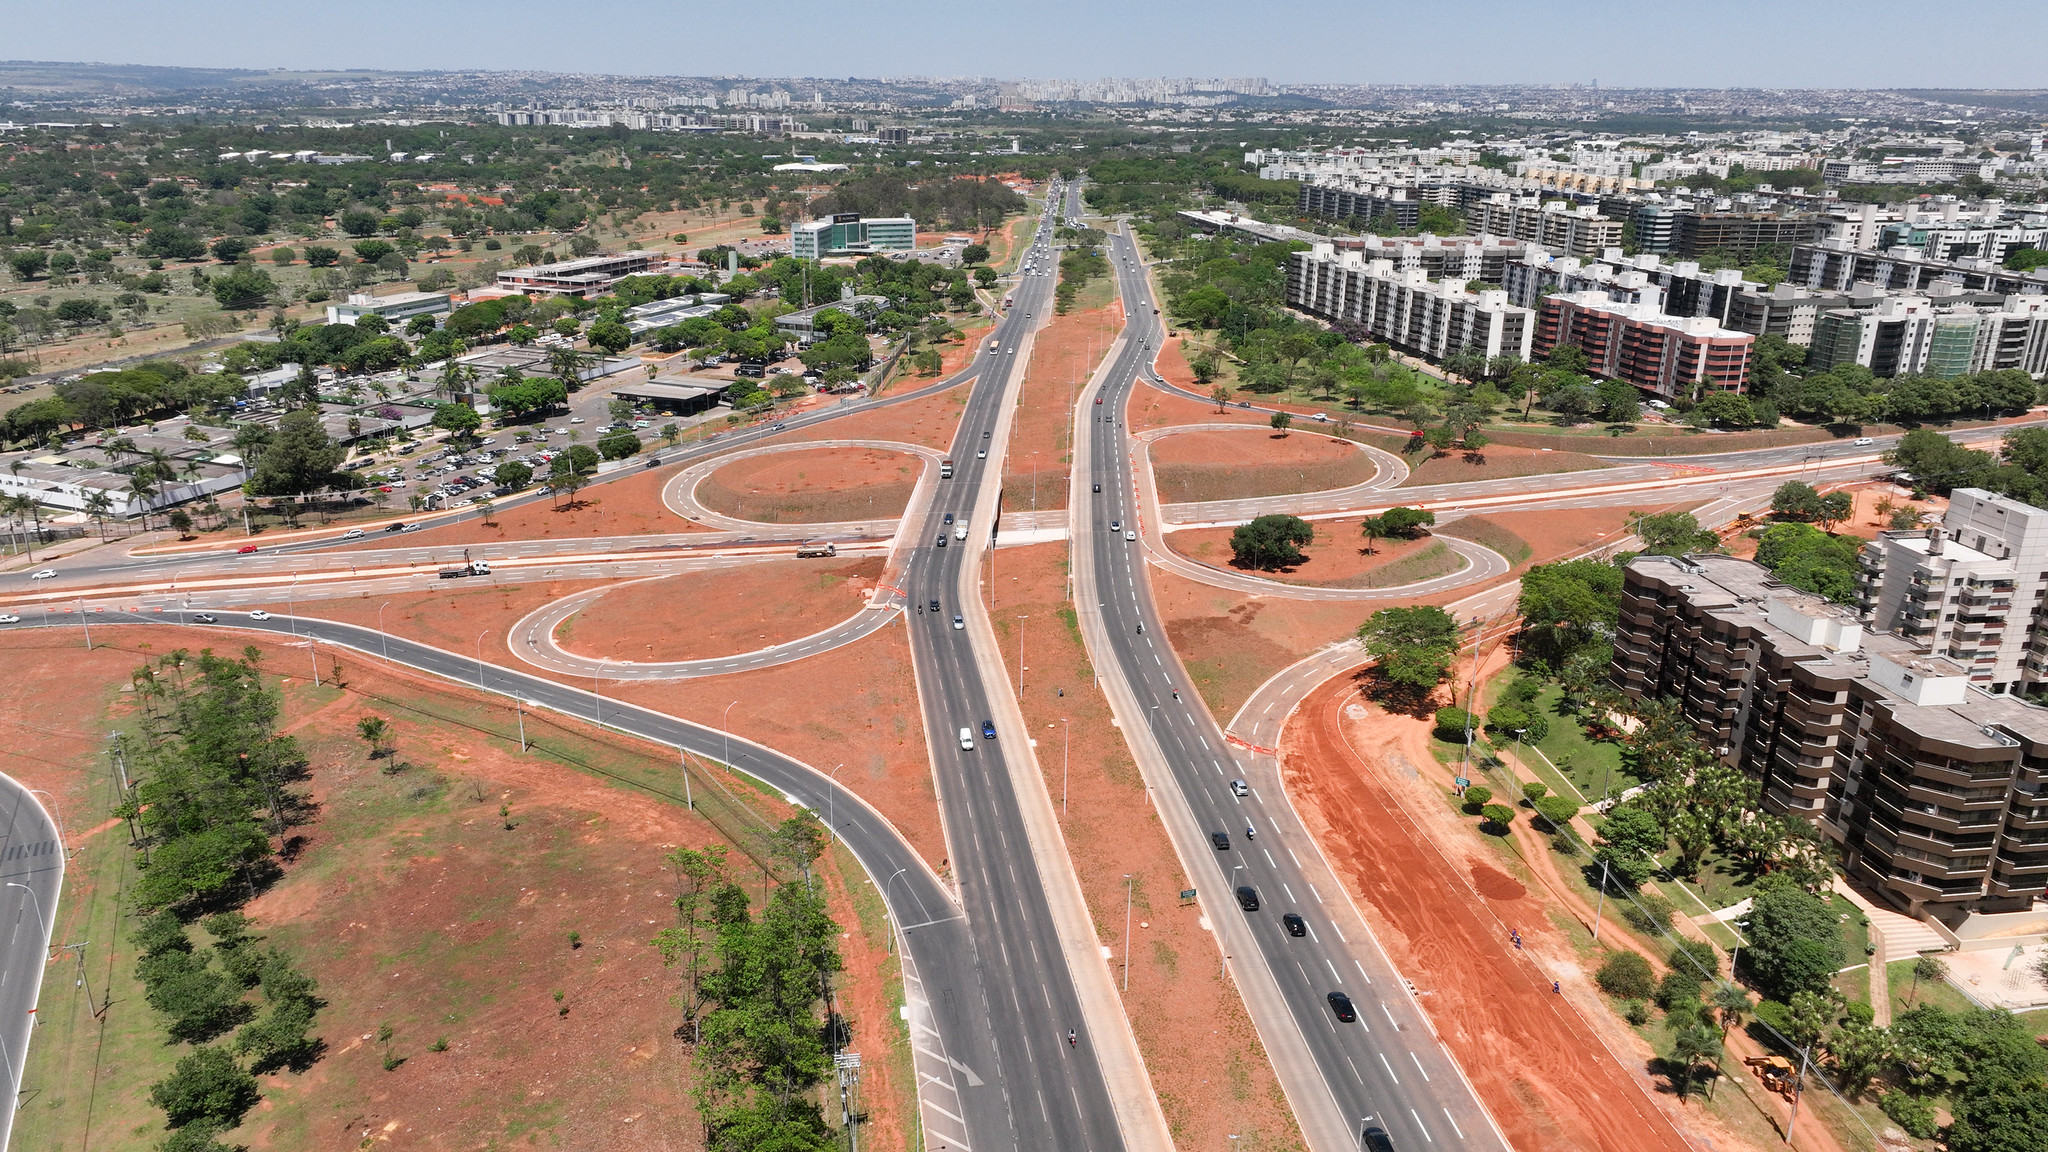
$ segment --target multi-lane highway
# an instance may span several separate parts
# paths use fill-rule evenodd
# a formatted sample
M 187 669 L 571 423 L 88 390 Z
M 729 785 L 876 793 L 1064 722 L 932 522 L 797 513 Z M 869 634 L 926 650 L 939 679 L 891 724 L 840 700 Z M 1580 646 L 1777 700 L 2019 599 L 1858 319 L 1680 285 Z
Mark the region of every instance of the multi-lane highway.
M 966 1089 L 967 1122 L 980 1152 L 1058 1148 L 1104 1152 L 1126 1146 L 1116 1105 L 1103 1081 L 1101 1021 L 1088 1019 L 1047 893 L 1060 878 L 1042 875 L 1040 858 L 1030 835 L 1013 777 L 1014 758 L 1023 755 L 1021 725 L 1010 725 L 1014 739 L 987 739 L 1003 709 L 992 700 L 1007 684 L 985 680 L 970 627 L 987 627 L 974 605 L 973 560 L 991 539 L 1009 404 L 1030 352 L 1030 333 L 1046 321 L 1057 275 L 1022 275 L 1012 291 L 1013 305 L 982 351 L 984 370 L 967 403 L 951 453 L 957 468 L 925 507 L 909 510 L 907 531 L 918 546 L 905 572 L 913 657 L 952 868 L 966 912 L 977 980 L 950 993 L 986 1016 L 985 1025 L 968 1030 L 983 1084 Z M 1060 204 L 1050 196 L 1035 241 L 1019 266 L 1056 272 L 1056 251 L 1050 246 Z
M 0 1119 L 0 1150 L 8 1144 L 32 1029 L 63 877 L 65 858 L 60 830 L 27 787 L 10 777 L 0 774 L 0 1068 L 4 1068 L 8 1105 Z
M 1083 402 L 1076 429 L 1086 442 L 1077 457 L 1071 506 L 1077 605 L 1090 651 L 1148 781 L 1161 792 L 1161 813 L 1232 966 L 1242 994 L 1309 1145 L 1321 1152 L 1358 1147 L 1365 1127 L 1381 1127 L 1398 1147 L 1504 1148 L 1506 1144 L 1364 923 L 1271 776 L 1241 765 L 1168 644 L 1150 594 L 1140 543 L 1106 527 L 1141 511 L 1122 414 L 1134 384 L 1148 372 L 1161 332 L 1134 244 L 1119 233 L 1110 246 L 1130 325 Z M 1340 1020 L 1330 994 L 1347 996 L 1357 1019 Z M 1282 923 L 1288 914 L 1302 917 L 1300 937 Z M 1256 893 L 1257 909 L 1241 907 L 1239 893 Z M 1139 522 L 1135 531 L 1150 536 L 1158 525 Z

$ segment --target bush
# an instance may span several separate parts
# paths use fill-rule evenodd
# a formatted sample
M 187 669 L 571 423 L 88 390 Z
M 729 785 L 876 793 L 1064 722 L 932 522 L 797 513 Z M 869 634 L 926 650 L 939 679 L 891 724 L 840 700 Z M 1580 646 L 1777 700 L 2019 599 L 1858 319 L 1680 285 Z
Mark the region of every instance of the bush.
M 1477 730 L 1476 717 L 1461 707 L 1448 706 L 1438 710 L 1434 715 L 1435 734 L 1438 739 L 1461 744 L 1465 743 L 1467 730 Z
M 1524 797 L 1530 804 L 1532 808 L 1536 806 L 1536 802 L 1544 798 L 1548 792 L 1547 785 L 1539 781 L 1524 782 L 1522 789 Z
M 1512 823 L 1514 816 L 1514 810 L 1506 805 L 1498 804 L 1490 804 L 1482 807 L 1481 814 L 1487 822 L 1504 832 Z
M 1483 785 L 1474 784 L 1468 787 L 1463 798 L 1466 805 L 1475 811 L 1487 805 L 1492 797 L 1491 789 Z
M 1630 1024 L 1640 1026 L 1648 1023 L 1651 1017 L 1649 1005 L 1645 1002 L 1640 1000 L 1629 1001 L 1623 1012 L 1624 1017 Z
M 150 1088 L 150 1100 L 166 1114 L 169 1127 L 180 1127 L 197 1122 L 207 1122 L 223 1128 L 235 1127 L 260 1098 L 257 1082 L 222 1048 L 200 1047 L 178 1060 L 171 1075 Z
M 1638 892 L 1633 901 L 1623 903 L 1622 916 L 1630 925 L 1647 935 L 1657 936 L 1669 928 L 1675 915 L 1675 908 L 1669 899 L 1650 893 Z
M 1577 814 L 1580 807 L 1577 802 L 1560 795 L 1550 795 L 1536 800 L 1533 805 L 1539 815 L 1550 828 L 1561 833 Z
M 1885 1115 L 1900 1126 L 1909 1135 L 1918 1139 L 1932 1139 L 1938 1132 L 1934 1105 L 1930 1100 L 1904 1091 L 1894 1090 L 1886 1094 L 1879 1103 Z
M 1675 971 L 1696 975 L 1703 973 L 1711 974 L 1718 971 L 1718 952 L 1712 944 L 1702 941 L 1680 939 L 1672 948 L 1668 962 Z
M 1596 975 L 1597 982 L 1604 992 L 1619 999 L 1634 1000 L 1647 1000 L 1656 993 L 1656 984 L 1648 961 L 1632 951 L 1616 951 L 1603 962 Z
M 1680 1004 L 1699 1004 L 1702 979 L 1697 974 L 1687 971 L 1673 971 L 1668 973 L 1659 981 L 1654 998 L 1659 1007 L 1668 1013 Z

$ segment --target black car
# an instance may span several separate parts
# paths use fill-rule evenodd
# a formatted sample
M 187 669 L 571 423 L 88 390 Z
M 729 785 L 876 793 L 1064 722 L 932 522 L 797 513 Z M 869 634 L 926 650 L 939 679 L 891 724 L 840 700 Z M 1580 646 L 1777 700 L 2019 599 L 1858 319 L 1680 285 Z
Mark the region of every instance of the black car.
M 955 515 L 951 511 L 943 514 L 942 524 L 951 525 L 955 522 Z
M 211 624 L 216 623 L 216 616 L 206 613 L 198 613 L 193 616 L 192 620 L 197 623 L 206 624 Z
M 397 522 L 387 526 L 385 532 L 400 532 L 405 530 L 406 524 L 402 522 Z
M 1385 1130 L 1377 1126 L 1368 1126 L 1362 1133 L 1364 1146 L 1371 1152 L 1394 1152 L 1394 1147 L 1389 1136 Z
M 1338 1021 L 1347 1023 L 1356 1021 L 1356 1013 L 1353 1005 L 1348 996 L 1341 992 L 1332 992 L 1326 997 Z
M 1093 492 L 1098 493 L 1102 491 L 1101 485 L 1097 483 L 1093 485 Z
M 1236 890 L 1236 897 L 1242 909 L 1248 912 L 1258 911 L 1260 907 L 1259 897 L 1256 887 L 1248 886 L 1239 886 Z
M 943 531 L 936 536 L 935 545 L 936 548 L 945 548 L 947 545 L 947 535 Z
M 938 599 L 934 598 L 929 601 L 929 611 L 936 613 L 940 611 L 940 603 Z
M 1213 831 L 1211 835 L 1211 842 L 1218 851 L 1227 851 L 1230 847 L 1229 833 L 1222 831 Z
M 1305 936 L 1307 931 L 1305 922 L 1299 914 L 1289 913 L 1284 915 L 1282 919 L 1284 927 L 1290 936 L 1299 937 Z
M 662 462 L 659 457 L 650 457 L 644 463 L 643 467 L 647 469 L 652 469 L 660 466 Z

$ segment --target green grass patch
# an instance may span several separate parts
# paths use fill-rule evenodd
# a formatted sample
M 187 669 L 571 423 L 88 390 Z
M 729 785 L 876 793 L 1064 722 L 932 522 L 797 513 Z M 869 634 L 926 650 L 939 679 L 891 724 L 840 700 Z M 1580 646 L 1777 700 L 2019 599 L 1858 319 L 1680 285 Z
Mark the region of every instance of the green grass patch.
M 1432 533 L 1441 536 L 1451 536 L 1471 541 L 1500 553 L 1512 565 L 1517 565 L 1527 560 L 1532 554 L 1532 546 L 1519 535 L 1495 521 L 1482 516 L 1469 516 L 1432 528 Z
M 1976 1007 L 1965 995 L 1946 980 L 1915 980 L 1913 974 L 1914 959 L 1892 960 L 1885 967 L 1894 1020 L 1900 1014 L 1922 1005 L 1931 1005 L 1949 1012 L 1971 1011 Z
M 1598 801 L 1604 788 L 1610 792 L 1618 792 L 1642 782 L 1623 768 L 1620 745 L 1611 742 L 1589 740 L 1575 720 L 1555 712 L 1555 706 L 1563 693 L 1555 685 L 1546 685 L 1538 695 L 1536 705 L 1550 721 L 1549 731 L 1543 740 L 1534 744 L 1562 776 L 1569 779 L 1586 802 Z

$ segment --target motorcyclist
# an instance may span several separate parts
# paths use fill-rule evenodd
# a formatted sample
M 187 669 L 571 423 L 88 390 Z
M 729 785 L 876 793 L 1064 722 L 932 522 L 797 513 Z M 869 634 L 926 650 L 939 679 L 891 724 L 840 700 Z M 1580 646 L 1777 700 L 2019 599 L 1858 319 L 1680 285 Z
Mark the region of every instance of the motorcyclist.
M 1248 823 L 1245 834 L 1248 841 L 1255 839 L 1255 827 Z
M 1071 1047 L 1077 1047 L 1077 1036 L 1075 1031 L 1070 1029 L 1067 1037 Z

